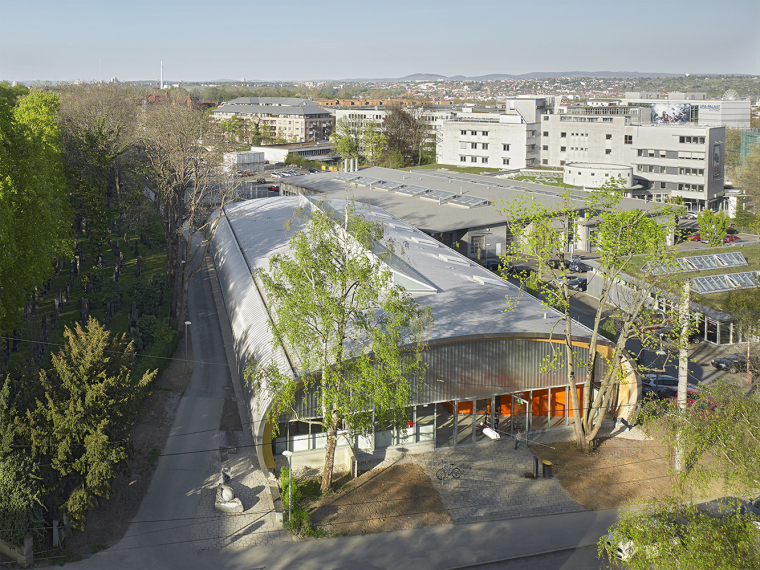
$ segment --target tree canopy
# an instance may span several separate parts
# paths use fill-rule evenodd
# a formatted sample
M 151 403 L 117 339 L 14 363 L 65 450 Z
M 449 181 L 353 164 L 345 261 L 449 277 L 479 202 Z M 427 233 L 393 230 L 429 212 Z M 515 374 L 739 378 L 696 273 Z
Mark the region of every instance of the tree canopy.
M 70 216 L 67 180 L 65 176 L 57 115 L 60 99 L 53 93 L 33 92 L 14 105 L 10 97 L 0 97 L 0 326 L 7 329 L 15 322 L 32 289 L 51 276 L 55 259 L 71 253 Z
M 275 427 L 283 414 L 293 416 L 296 391 L 301 387 L 314 394 L 324 415 L 321 420 L 327 439 L 322 485 L 323 492 L 330 487 L 337 436 L 345 429 L 349 435 L 373 433 L 375 423 L 399 426 L 407 419 L 408 410 L 425 368 L 420 356 L 432 320 L 429 309 L 422 309 L 406 291 L 393 283 L 393 276 L 388 264 L 390 256 L 403 254 L 396 245 L 385 239 L 383 225 L 367 220 L 355 204 L 348 202 L 344 212 L 335 212 L 327 203 L 321 203 L 300 214 L 306 216 L 303 229 L 294 233 L 289 241 L 290 254 L 275 254 L 269 261 L 269 270 L 257 270 L 253 276 L 261 282 L 273 314 L 275 347 L 284 349 L 297 364 L 299 376 L 294 379 L 280 372 L 274 364 L 258 366 L 255 361 L 248 364 L 246 375 L 257 391 L 266 388 L 275 396 L 268 418 Z
M 717 213 L 711 210 L 707 209 L 699 213 L 698 220 L 701 238 L 706 240 L 709 246 L 715 247 L 723 244 L 723 241 L 730 224 L 730 219 L 726 213 L 722 211 Z

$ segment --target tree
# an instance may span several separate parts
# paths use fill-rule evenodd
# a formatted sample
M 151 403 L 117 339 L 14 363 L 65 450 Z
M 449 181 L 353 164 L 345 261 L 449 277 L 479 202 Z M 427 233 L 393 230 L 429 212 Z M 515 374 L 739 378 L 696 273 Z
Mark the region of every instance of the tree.
M 423 155 L 428 147 L 434 140 L 434 136 L 429 126 L 423 119 L 422 115 L 424 111 L 423 107 L 405 108 L 396 105 L 387 115 L 383 125 L 388 141 L 388 147 L 390 151 L 399 150 L 407 163 L 414 163 L 421 164 Z
M 384 133 L 381 132 L 380 125 L 376 122 L 371 120 L 366 122 L 361 131 L 361 145 L 367 159 L 372 165 L 376 165 L 383 155 L 387 147 L 388 141 Z
M 748 394 L 733 382 L 723 380 L 704 386 L 691 405 L 681 410 L 673 400 L 648 400 L 635 419 L 646 433 L 660 439 L 672 449 L 677 445 L 685 450 L 687 469 L 673 472 L 674 491 L 672 497 L 628 510 L 612 528 L 610 543 L 603 539 L 599 544 L 600 551 L 612 554 L 621 544 L 632 554 L 626 565 L 631 568 L 669 567 L 711 570 L 715 568 L 739 569 L 757 567 L 760 563 L 757 547 L 760 530 L 750 515 L 739 512 L 739 498 L 753 498 L 760 483 L 758 460 L 760 453 L 760 441 L 757 436 L 757 427 L 760 423 L 760 395 L 756 392 Z M 724 501 L 720 516 L 706 516 L 704 508 L 697 503 L 701 495 L 714 495 L 716 484 L 738 499 Z
M 323 492 L 330 488 L 338 435 L 372 434 L 375 424 L 402 425 L 425 368 L 420 358 L 432 319 L 429 309 L 421 309 L 406 291 L 394 284 L 389 266 L 390 256 L 402 254 L 384 235 L 383 225 L 368 221 L 354 203 L 348 202 L 343 213 L 333 214 L 327 204 L 311 205 L 303 229 L 290 237 L 288 255 L 276 254 L 269 259 L 269 271 L 259 270 L 253 274 L 262 285 L 273 314 L 274 349 L 284 348 L 298 364 L 298 378 L 280 373 L 275 364 L 257 366 L 255 360 L 249 363 L 245 374 L 256 391 L 267 389 L 275 398 L 267 416 L 274 427 L 283 414 L 294 414 L 295 393 L 303 382 L 303 391 L 313 393 L 324 416 L 322 423 L 327 438 L 322 483 Z
M 155 196 L 153 203 L 166 235 L 168 268 L 166 285 L 174 285 L 173 313 L 178 319 L 178 334 L 183 335 L 187 311 L 188 289 L 190 280 L 203 266 L 193 263 L 198 254 L 205 255 L 205 245 L 215 230 L 222 211 L 214 219 L 209 218 L 212 206 L 222 206 L 229 201 L 234 189 L 234 178 L 226 179 L 215 174 L 222 162 L 223 153 L 228 147 L 219 125 L 209 120 L 199 111 L 175 105 L 161 104 L 149 109 L 145 117 L 141 143 L 148 160 L 148 167 L 145 175 Z M 203 239 L 195 240 L 202 235 Z
M 112 221 L 117 214 L 130 215 L 142 191 L 137 175 L 137 168 L 141 159 L 137 145 L 138 119 L 138 107 L 131 92 L 116 84 L 69 86 L 61 92 L 61 111 L 59 120 L 68 176 L 74 197 L 78 199 L 80 215 L 86 216 L 91 243 L 96 251 L 102 251 L 107 245 Z
M 32 289 L 53 275 L 53 261 L 70 254 L 72 242 L 70 235 L 71 218 L 57 116 L 59 105 L 58 97 L 54 94 L 35 92 L 25 97 L 15 107 L 9 101 L 11 97 L 0 96 L 0 327 L 10 328 L 15 322 Z
M 705 239 L 710 247 L 716 247 L 722 245 L 727 231 L 730 224 L 730 219 L 726 213 L 722 211 L 717 213 L 707 209 L 699 214 L 698 219 L 698 223 L 700 231 L 700 236 Z
M 741 132 L 738 128 L 727 127 L 725 134 L 725 157 L 724 155 L 726 173 L 728 178 L 735 181 L 737 170 L 740 164 Z
M 330 137 L 331 142 L 335 145 L 336 150 L 343 159 L 347 159 L 360 158 L 361 138 L 362 130 L 360 121 L 346 117 L 343 117 L 337 121 L 334 129 Z
M 586 451 L 597 436 L 607 409 L 619 383 L 626 373 L 627 340 L 641 335 L 637 323 L 655 283 L 652 278 L 657 267 L 673 256 L 666 246 L 666 235 L 674 224 L 670 206 L 664 206 L 659 218 L 664 227 L 642 210 L 621 210 L 620 201 L 624 194 L 619 188 L 621 181 L 613 180 L 584 198 L 567 192 L 558 207 L 547 206 L 536 200 L 519 200 L 505 206 L 500 211 L 511 219 L 511 232 L 522 241 L 507 244 L 507 252 L 502 257 L 502 272 L 513 262 L 522 262 L 526 256 L 537 260 L 538 272 L 518 277 L 527 289 L 535 293 L 546 307 L 554 307 L 564 316 L 555 325 L 564 329 L 564 350 L 572 408 L 576 419 L 573 425 L 578 449 Z M 574 322 L 570 311 L 573 292 L 567 285 L 569 271 L 563 262 L 570 240 L 576 240 L 576 231 L 588 232 L 590 245 L 599 255 L 599 268 L 592 277 L 603 281 L 589 345 L 588 361 L 579 361 L 572 343 Z M 598 352 L 602 321 L 613 317 L 617 324 L 617 339 L 606 350 L 607 372 L 602 379 L 595 378 L 595 363 L 601 357 Z M 635 289 L 617 289 L 620 294 L 612 295 L 621 274 L 630 269 L 636 257 L 644 262 L 644 275 Z M 586 378 L 576 379 L 576 370 L 585 364 Z M 652 342 L 652 338 L 641 337 L 645 345 Z M 582 401 L 579 396 L 578 387 L 582 387 Z
M 746 364 L 747 384 L 751 384 L 753 372 L 758 372 L 756 365 L 752 357 L 752 340 L 760 336 L 760 287 L 738 289 L 729 292 L 724 305 L 724 310 L 732 315 L 732 322 L 740 338 L 744 338 L 747 342 Z
M 138 401 L 138 389 L 145 387 L 155 378 L 156 371 L 146 372 L 135 386 L 129 377 L 136 357 L 132 345 L 123 337 L 111 338 L 110 333 L 91 317 L 84 330 L 78 323 L 74 330 L 66 328 L 64 332 L 65 344 L 53 357 L 52 370 L 39 372 L 44 395 L 26 415 L 27 433 L 32 455 L 39 463 L 46 464 L 58 477 L 52 496 L 70 517 L 75 528 L 83 528 L 87 511 L 93 508 L 97 497 L 109 497 L 112 491 L 111 480 L 123 466 L 128 454 L 130 433 Z
M 755 214 L 760 213 L 760 144 L 755 144 L 745 156 L 742 164 L 739 168 L 737 177 L 739 186 L 745 193 L 748 197 L 751 209 Z

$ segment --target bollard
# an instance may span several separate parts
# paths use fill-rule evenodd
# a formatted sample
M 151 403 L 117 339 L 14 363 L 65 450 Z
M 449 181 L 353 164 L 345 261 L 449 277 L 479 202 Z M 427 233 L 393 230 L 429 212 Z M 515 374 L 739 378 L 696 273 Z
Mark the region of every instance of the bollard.
M 539 461 L 538 457 L 534 456 L 533 475 L 534 478 L 538 478 L 539 474 Z
M 542 461 L 543 467 L 543 473 L 542 473 L 544 478 L 552 478 L 552 463 L 549 461 Z

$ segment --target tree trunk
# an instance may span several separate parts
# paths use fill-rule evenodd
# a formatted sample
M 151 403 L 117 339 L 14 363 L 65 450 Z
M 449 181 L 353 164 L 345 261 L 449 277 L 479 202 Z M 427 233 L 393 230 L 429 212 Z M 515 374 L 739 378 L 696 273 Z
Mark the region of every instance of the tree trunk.
M 337 414 L 333 409 L 332 418 L 327 433 L 327 437 L 326 448 L 321 488 L 321 493 L 324 494 L 331 488 L 332 478 L 334 467 L 334 459 L 337 442 L 337 432 L 338 418 Z

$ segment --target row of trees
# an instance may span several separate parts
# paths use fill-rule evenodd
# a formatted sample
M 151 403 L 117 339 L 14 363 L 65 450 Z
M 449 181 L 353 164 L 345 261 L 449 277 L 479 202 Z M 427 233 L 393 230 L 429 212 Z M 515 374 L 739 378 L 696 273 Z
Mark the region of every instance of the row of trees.
M 69 260 L 83 247 L 80 221 L 85 220 L 91 254 L 107 251 L 115 219 L 128 233 L 148 233 L 148 226 L 159 221 L 168 258 L 163 287 L 152 279 L 150 289 L 169 292 L 178 335 L 184 333 L 190 277 L 202 267 L 196 261 L 203 252 L 203 237 L 212 208 L 226 202 L 232 186 L 216 171 L 228 146 L 224 132 L 187 98 L 179 99 L 113 84 L 55 87 L 35 91 L 0 83 L 0 328 L 6 337 L 23 324 L 22 309 L 45 281 L 53 277 L 56 263 Z M 24 361 L 20 354 L 0 377 L 0 529 L 14 529 L 6 538 L 19 543 L 26 529 L 40 527 L 40 517 L 55 518 L 64 513 L 77 528 L 84 524 L 86 512 L 111 492 L 111 480 L 124 466 L 130 450 L 129 435 L 143 389 L 156 374 L 142 365 L 138 377 L 134 377 L 135 347 L 123 334 L 112 335 L 93 319 L 83 327 L 65 328 L 61 351 L 44 360 Z M 142 350 L 155 341 L 157 307 L 145 308 L 145 295 L 132 294 L 142 316 L 132 337 Z M 126 327 L 126 320 L 114 320 L 115 328 Z
M 338 153 L 345 159 L 360 159 L 373 165 L 380 164 L 392 168 L 398 168 L 408 165 L 418 165 L 435 161 L 435 134 L 423 117 L 423 107 L 403 107 L 397 106 L 391 108 L 382 124 L 369 120 L 344 117 L 337 121 L 336 126 L 331 137 Z

